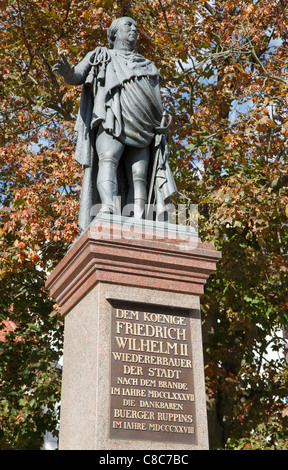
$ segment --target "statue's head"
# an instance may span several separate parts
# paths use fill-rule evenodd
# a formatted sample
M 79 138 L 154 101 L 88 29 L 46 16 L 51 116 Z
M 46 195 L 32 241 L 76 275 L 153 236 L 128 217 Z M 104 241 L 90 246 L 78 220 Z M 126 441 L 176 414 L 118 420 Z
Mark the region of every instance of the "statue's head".
M 123 43 L 127 43 L 131 48 L 135 47 L 138 35 L 138 28 L 136 22 L 132 18 L 126 17 L 120 17 L 122 18 L 115 19 L 110 26 L 107 32 L 108 40 L 108 44 L 109 48 L 113 49 L 116 41 L 122 42 Z

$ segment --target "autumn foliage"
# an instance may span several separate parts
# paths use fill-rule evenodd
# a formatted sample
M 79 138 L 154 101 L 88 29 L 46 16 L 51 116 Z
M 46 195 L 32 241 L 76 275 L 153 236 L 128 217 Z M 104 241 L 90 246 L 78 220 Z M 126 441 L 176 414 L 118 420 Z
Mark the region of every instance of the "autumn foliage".
M 203 328 L 210 439 L 211 448 L 246 449 L 287 449 L 287 370 L 284 359 L 284 340 L 275 334 L 288 324 L 288 184 L 287 163 L 288 111 L 287 98 L 288 76 L 288 9 L 286 0 L 247 0 L 221 1 L 189 0 L 81 1 L 55 0 L 2 0 L 0 4 L 0 142 L 0 251 L 0 322 L 9 319 L 18 327 L 7 332 L 0 353 L 0 448 L 28 449 L 41 447 L 45 430 L 56 431 L 61 375 L 56 365 L 62 353 L 63 325 L 57 307 L 44 288 L 48 272 L 56 266 L 78 234 L 77 226 L 82 170 L 73 158 L 75 143 L 74 126 L 81 89 L 67 86 L 52 70 L 59 53 L 64 52 L 73 64 L 98 45 L 106 45 L 106 29 L 114 18 L 124 15 L 133 16 L 139 27 L 139 52 L 155 62 L 163 77 L 162 90 L 165 108 L 174 117 L 171 132 L 171 163 L 178 189 L 175 202 L 198 204 L 201 241 L 213 242 L 223 255 L 215 273 L 210 278 L 202 301 Z M 267 361 L 267 346 L 280 353 L 278 358 Z

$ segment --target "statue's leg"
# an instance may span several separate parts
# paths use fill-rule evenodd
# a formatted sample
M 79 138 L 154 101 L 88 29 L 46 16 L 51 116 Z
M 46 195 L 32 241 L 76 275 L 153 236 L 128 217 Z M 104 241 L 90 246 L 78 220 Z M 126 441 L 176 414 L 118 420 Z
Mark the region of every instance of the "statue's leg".
M 129 186 L 128 203 L 134 204 L 134 218 L 144 218 L 145 210 L 145 205 L 147 202 L 147 177 L 149 158 L 150 156 L 149 147 L 141 148 L 127 147 L 125 151 L 125 163 Z
M 124 144 L 123 144 L 100 128 L 96 138 L 96 149 L 98 156 L 98 164 L 97 187 L 100 197 L 102 205 L 101 212 L 112 213 L 116 212 L 115 201 L 118 192 L 117 177 L 117 170 L 120 159 L 124 149 Z

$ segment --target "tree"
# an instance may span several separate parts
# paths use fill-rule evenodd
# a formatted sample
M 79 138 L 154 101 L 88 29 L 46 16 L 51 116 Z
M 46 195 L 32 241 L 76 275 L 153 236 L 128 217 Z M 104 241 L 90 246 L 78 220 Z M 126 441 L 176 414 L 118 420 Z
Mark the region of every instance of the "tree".
M 106 43 L 106 29 L 114 18 L 124 15 L 133 16 L 140 28 L 139 52 L 155 62 L 163 77 L 163 98 L 166 110 L 174 117 L 171 132 L 171 163 L 179 191 L 174 201 L 198 203 L 201 241 L 213 242 L 222 253 L 222 259 L 208 283 L 202 304 L 205 363 L 211 448 L 286 448 L 287 414 L 284 399 L 287 388 L 287 373 L 284 360 L 264 362 L 269 340 L 274 350 L 283 348 L 283 342 L 275 336 L 275 331 L 287 325 L 287 197 L 287 66 L 288 26 L 286 2 L 266 0 L 207 1 L 197 0 L 73 1 L 5 0 L 0 2 L 1 22 L 0 28 L 1 166 L 0 186 L 1 194 L 0 243 L 1 247 L 0 284 L 1 320 L 9 318 L 17 324 L 17 329 L 7 335 L 1 350 L 1 419 L 0 448 L 39 448 L 44 431 L 54 429 L 57 417 L 54 407 L 60 397 L 60 374 L 54 366 L 62 351 L 62 320 L 56 305 L 44 288 L 47 273 L 57 264 L 77 235 L 77 215 L 81 182 L 81 169 L 73 159 L 75 140 L 73 129 L 79 102 L 80 89 L 67 86 L 52 71 L 59 52 L 64 51 L 72 63 L 78 62 L 88 51 Z

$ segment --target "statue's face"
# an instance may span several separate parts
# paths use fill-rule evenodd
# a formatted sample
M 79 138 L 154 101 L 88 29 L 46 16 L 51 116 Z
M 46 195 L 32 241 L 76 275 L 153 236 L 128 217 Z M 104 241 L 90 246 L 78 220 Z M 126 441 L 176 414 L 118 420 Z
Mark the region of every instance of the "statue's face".
M 116 41 L 120 41 L 128 43 L 129 45 L 134 47 L 136 43 L 138 35 L 138 29 L 137 25 L 133 19 L 126 17 L 122 17 L 124 18 L 121 18 L 118 24 L 118 29 L 115 38 Z

